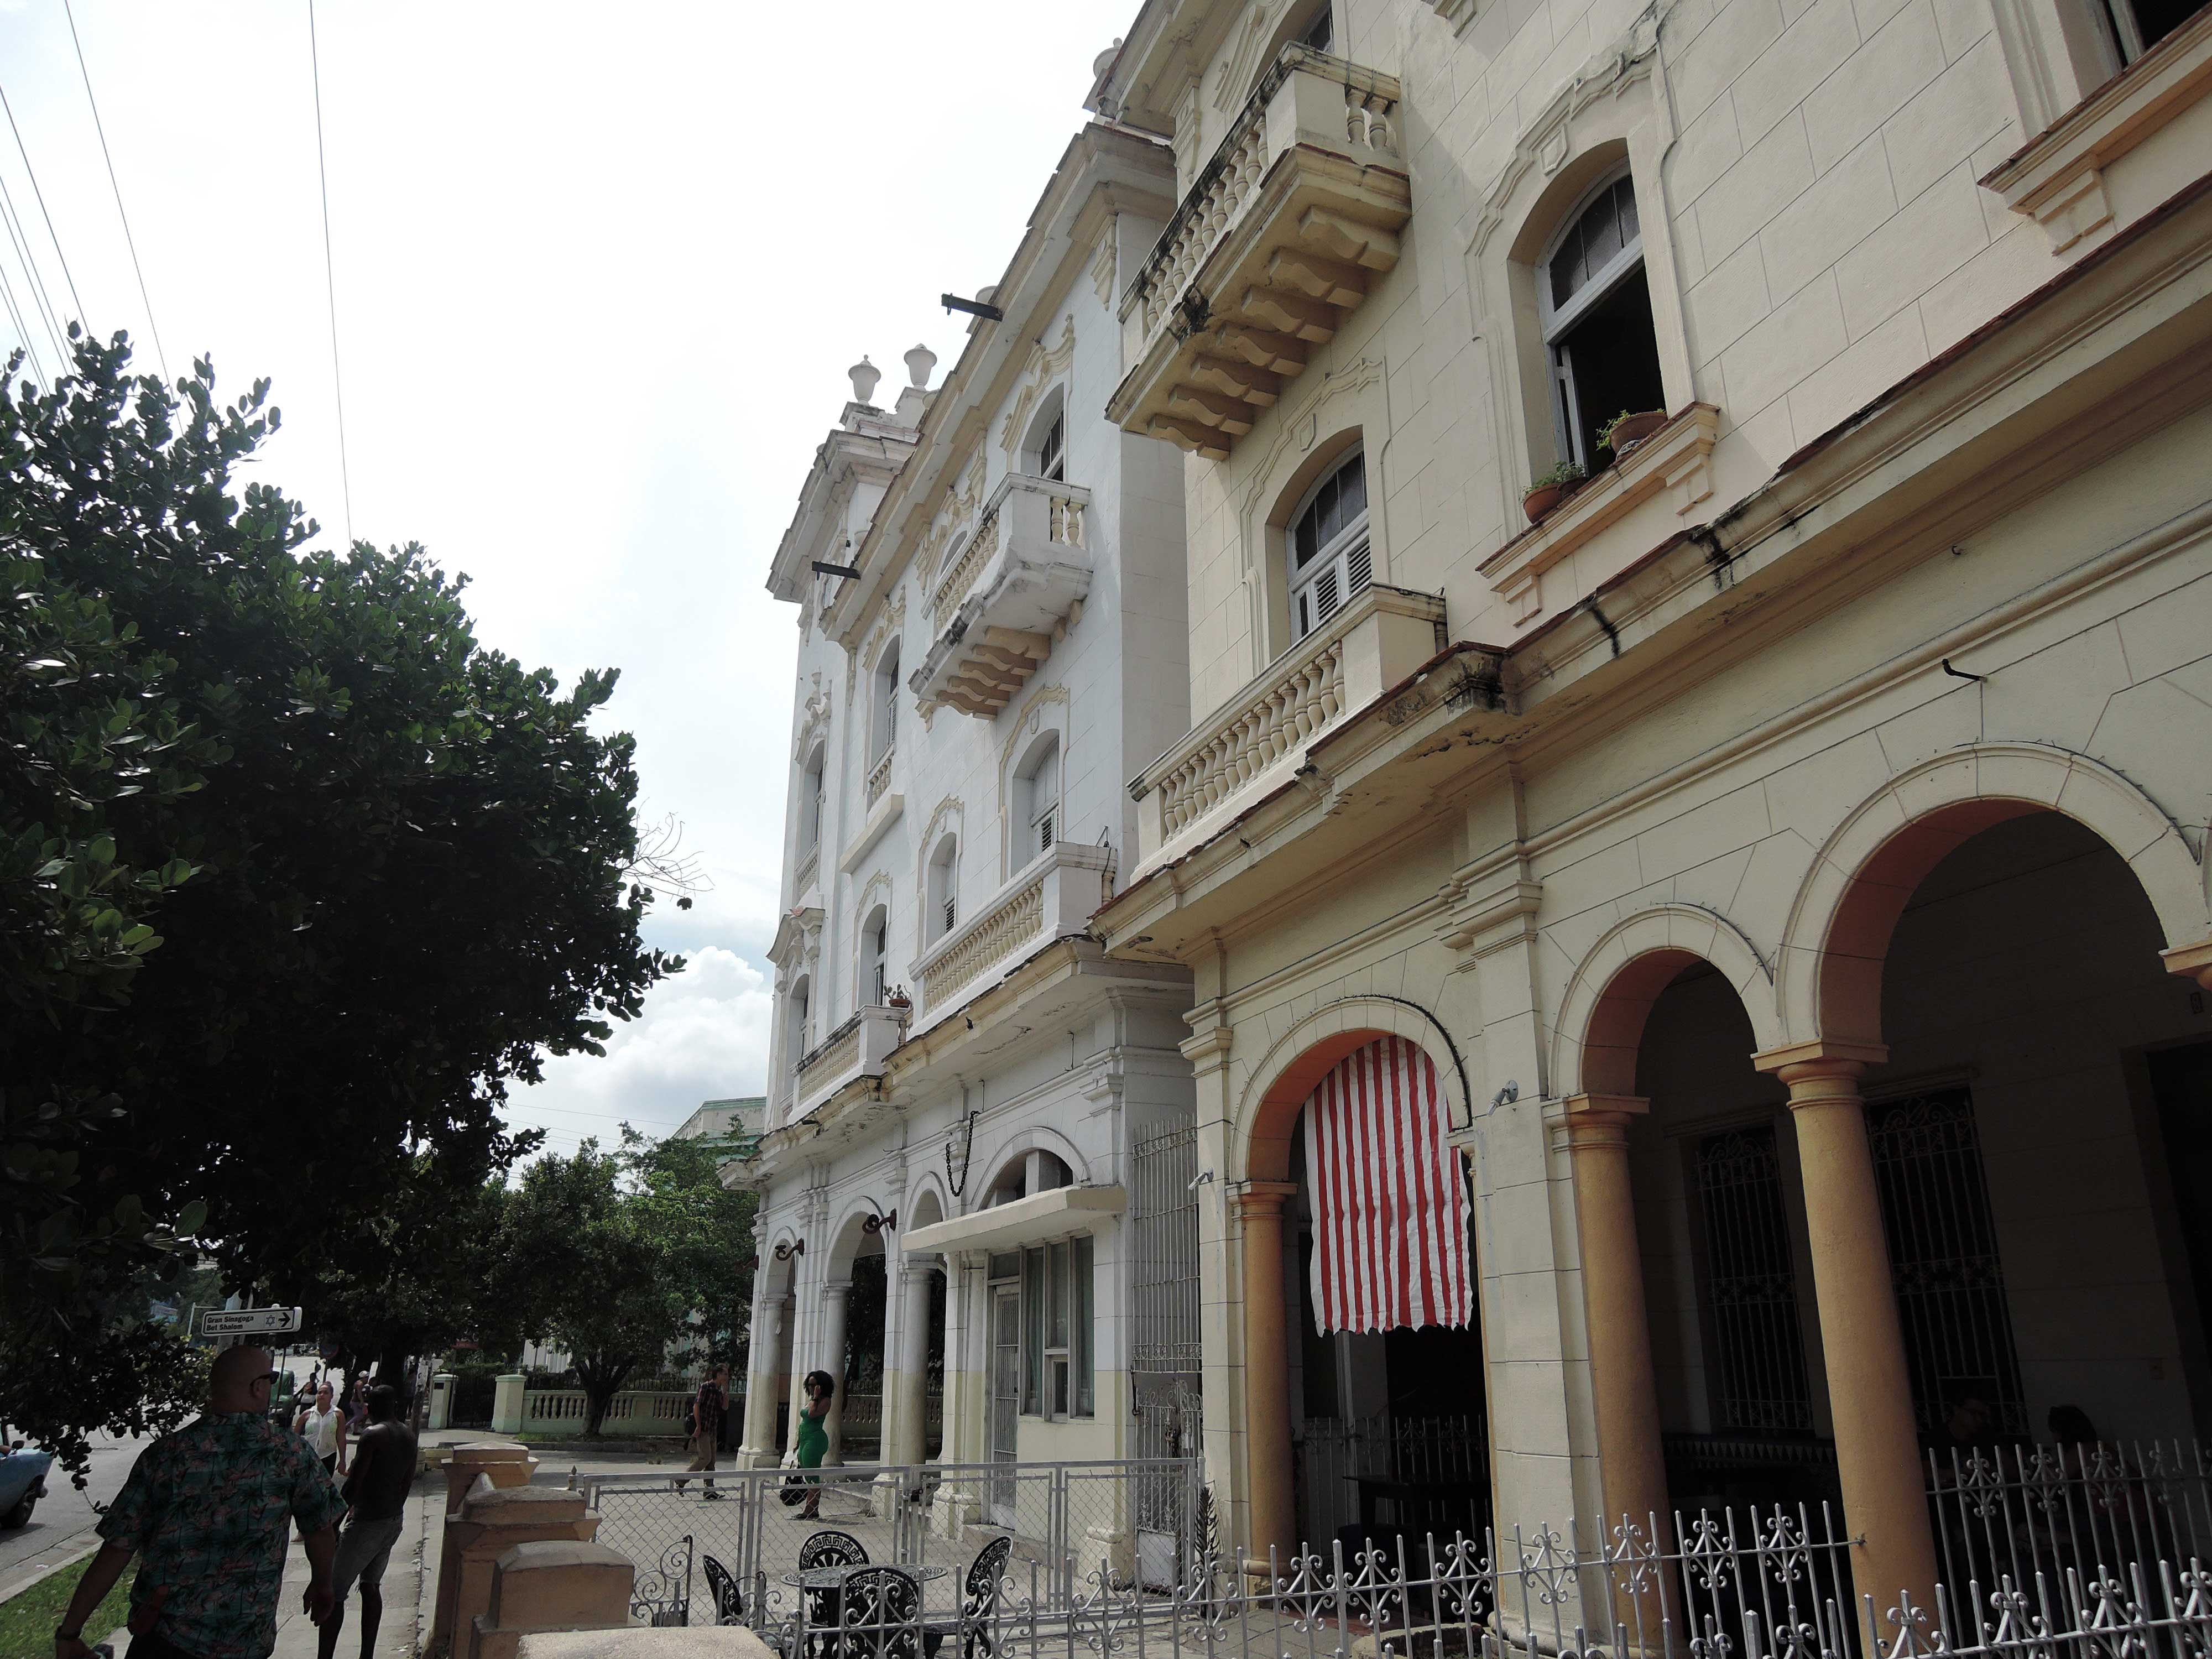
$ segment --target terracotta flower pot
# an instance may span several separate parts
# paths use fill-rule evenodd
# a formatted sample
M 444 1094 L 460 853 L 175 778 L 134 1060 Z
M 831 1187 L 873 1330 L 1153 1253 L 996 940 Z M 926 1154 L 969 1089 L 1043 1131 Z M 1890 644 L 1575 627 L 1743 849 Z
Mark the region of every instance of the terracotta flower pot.
M 1561 503 L 1572 490 L 1573 485 L 1563 483 L 1543 486 L 1530 489 L 1523 496 L 1524 511 L 1532 524 L 1539 522 Z
M 1651 437 L 1665 426 L 1668 418 L 1664 410 L 1631 413 L 1626 418 L 1616 423 L 1609 435 L 1609 445 L 1617 458 L 1625 455 L 1630 449 Z

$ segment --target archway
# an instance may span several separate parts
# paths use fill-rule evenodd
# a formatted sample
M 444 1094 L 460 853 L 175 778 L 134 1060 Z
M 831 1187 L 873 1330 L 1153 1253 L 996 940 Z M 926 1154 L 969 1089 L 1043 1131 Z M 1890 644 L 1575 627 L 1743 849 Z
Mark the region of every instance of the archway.
M 750 1466 L 775 1465 L 789 1445 L 796 1317 L 794 1289 L 799 1256 L 793 1250 L 798 1240 L 787 1234 L 773 1240 L 757 1264 L 755 1305 L 746 1366 L 744 1443 L 740 1461 Z
M 826 1425 L 830 1444 L 824 1462 L 874 1461 L 880 1451 L 884 1430 L 884 1390 L 889 1286 L 880 1206 L 863 1200 L 852 1206 L 836 1230 L 819 1286 L 820 1310 L 812 1367 L 828 1371 L 838 1384 Z
M 1383 1017 L 1419 1034 L 1358 1024 L 1342 1009 L 1279 1070 L 1244 1116 L 1245 1179 L 1237 1200 L 1243 1222 L 1248 1532 L 1255 1553 L 1371 1540 L 1389 1549 L 1400 1536 L 1413 1547 L 1424 1536 L 1480 1535 L 1491 1515 L 1487 1429 L 1471 1201 L 1464 1167 L 1449 1134 L 1465 1090 L 1448 1048 L 1442 1066 L 1424 1041 L 1442 1036 L 1425 1012 L 1401 1004 Z

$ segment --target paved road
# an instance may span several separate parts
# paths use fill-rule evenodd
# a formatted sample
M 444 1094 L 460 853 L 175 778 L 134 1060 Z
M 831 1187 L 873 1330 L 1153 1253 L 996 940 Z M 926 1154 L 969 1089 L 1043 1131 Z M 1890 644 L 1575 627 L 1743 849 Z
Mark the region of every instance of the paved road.
M 57 1466 L 47 1477 L 47 1496 L 39 1502 L 31 1522 L 21 1528 L 0 1532 L 0 1597 L 18 1578 L 72 1553 L 91 1540 L 90 1528 L 99 1518 L 91 1504 L 106 1503 L 115 1496 L 146 1440 L 94 1435 L 88 1488 L 80 1492 L 66 1472 Z

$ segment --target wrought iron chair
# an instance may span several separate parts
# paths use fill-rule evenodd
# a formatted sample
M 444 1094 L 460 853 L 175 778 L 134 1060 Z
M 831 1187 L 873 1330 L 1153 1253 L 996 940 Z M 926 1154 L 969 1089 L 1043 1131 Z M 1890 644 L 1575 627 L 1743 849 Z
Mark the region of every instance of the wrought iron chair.
M 811 1534 L 800 1546 L 798 1559 L 799 1570 L 802 1571 L 821 1567 L 867 1565 L 870 1559 L 862 1541 L 848 1534 L 833 1529 L 824 1529 Z
M 844 1582 L 835 1639 L 837 1659 L 921 1659 L 923 1640 L 919 1583 L 912 1575 L 896 1566 L 874 1565 L 849 1574 Z
M 718 1559 L 709 1553 L 702 1555 L 701 1560 L 703 1574 L 714 1601 L 715 1610 L 715 1623 L 720 1626 L 736 1626 L 744 1623 L 744 1606 L 742 1592 L 732 1577 Z
M 871 1560 L 863 1543 L 853 1535 L 834 1529 L 824 1529 L 811 1534 L 799 1547 L 798 1569 L 803 1572 L 817 1568 L 865 1565 Z M 811 1627 L 824 1632 L 833 1630 L 841 1621 L 842 1591 L 834 1588 L 806 1590 L 806 1620 Z M 819 1656 L 834 1650 L 835 1638 L 828 1635 L 808 1645 Z
M 630 1604 L 632 1616 L 643 1618 L 652 1627 L 688 1626 L 690 1583 L 695 1540 L 687 1534 L 665 1551 L 655 1565 L 635 1573 Z
M 926 1629 L 924 1639 L 925 1659 L 932 1659 L 949 1637 L 959 1637 L 962 1659 L 997 1659 L 993 1626 L 1011 1550 L 1011 1537 L 1002 1534 L 984 1544 L 975 1559 L 965 1577 L 959 1614 L 956 1620 L 933 1623 Z

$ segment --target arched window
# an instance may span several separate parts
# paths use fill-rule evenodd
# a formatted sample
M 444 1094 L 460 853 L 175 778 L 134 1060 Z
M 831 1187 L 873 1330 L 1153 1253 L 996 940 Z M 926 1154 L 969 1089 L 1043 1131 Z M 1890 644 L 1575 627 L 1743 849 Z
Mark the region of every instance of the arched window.
M 886 1002 L 889 990 L 888 969 L 889 916 L 887 908 L 880 903 L 872 910 L 863 927 L 861 939 L 863 994 L 871 1006 L 880 1006 Z
M 1312 488 L 1291 520 L 1285 541 L 1293 641 L 1304 639 L 1348 600 L 1371 584 L 1372 565 L 1364 452 L 1357 447 Z
M 1014 782 L 1015 854 L 1012 862 L 1017 869 L 1052 848 L 1059 836 L 1060 812 L 1060 757 L 1058 735 L 1049 732 L 1039 738 L 1024 759 Z
M 826 751 L 824 746 L 818 744 L 810 752 L 803 772 L 799 798 L 800 822 L 800 848 L 802 854 L 817 848 L 824 828 Z
M 1065 1160 L 1048 1150 L 1035 1148 L 1014 1156 L 1001 1166 L 985 1198 L 986 1206 L 996 1206 L 1074 1184 L 1073 1172 Z
M 949 833 L 939 841 L 931 857 L 927 874 L 927 912 L 926 921 L 928 939 L 933 941 L 942 938 L 954 928 L 957 921 L 957 837 Z
M 1032 476 L 1061 483 L 1066 481 L 1066 434 L 1065 398 L 1057 390 L 1048 397 L 1044 407 L 1032 425 L 1030 438 L 1024 448 L 1023 468 Z
M 1623 170 L 1588 197 L 1571 218 L 1539 271 L 1539 304 L 1555 384 L 1554 419 L 1561 457 L 1595 471 L 1601 453 L 1597 434 L 1616 414 L 1664 409 L 1665 396 L 1643 254 L 1638 206 L 1631 178 Z
M 2122 66 L 2130 64 L 2203 8 L 2204 0 L 2090 0 L 2089 9 L 2095 21 L 2109 33 L 2109 40 Z
M 899 642 L 894 639 L 878 659 L 873 678 L 874 692 L 869 757 L 872 765 L 890 751 L 895 743 L 900 695 L 900 673 L 901 654 Z
M 809 1048 L 811 1001 L 811 979 L 802 975 L 793 985 L 789 999 L 787 1050 L 793 1079 Z

